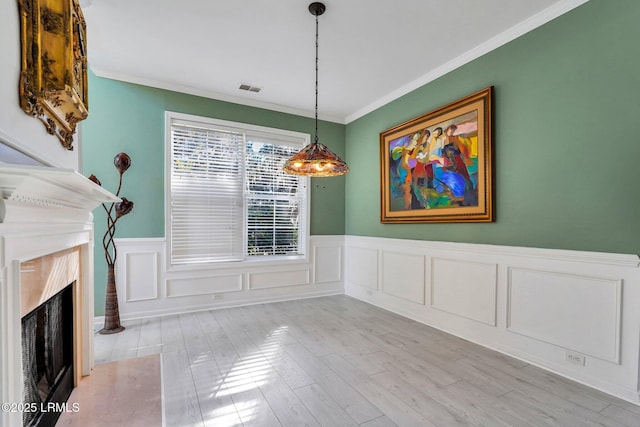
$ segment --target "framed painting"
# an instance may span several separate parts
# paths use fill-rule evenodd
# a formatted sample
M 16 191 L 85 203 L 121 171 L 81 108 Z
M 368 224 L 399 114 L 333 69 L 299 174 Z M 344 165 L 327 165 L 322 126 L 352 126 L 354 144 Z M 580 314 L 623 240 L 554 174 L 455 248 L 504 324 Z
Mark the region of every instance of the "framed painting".
M 492 86 L 380 133 L 381 199 L 381 223 L 450 222 L 490 222 L 494 220 L 493 195 Z

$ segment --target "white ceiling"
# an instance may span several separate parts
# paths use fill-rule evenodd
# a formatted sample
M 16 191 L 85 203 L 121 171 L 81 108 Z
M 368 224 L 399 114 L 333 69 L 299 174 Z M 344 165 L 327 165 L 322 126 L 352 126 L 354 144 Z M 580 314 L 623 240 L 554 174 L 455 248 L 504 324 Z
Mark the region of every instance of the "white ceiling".
M 96 75 L 312 117 L 314 101 L 315 18 L 308 10 L 308 0 L 81 0 L 87 26 L 90 67 Z M 582 4 L 584 0 L 324 0 L 327 10 L 319 19 L 319 114 L 321 119 L 347 123 L 400 96 Z M 262 88 L 259 93 L 238 90 L 241 83 Z

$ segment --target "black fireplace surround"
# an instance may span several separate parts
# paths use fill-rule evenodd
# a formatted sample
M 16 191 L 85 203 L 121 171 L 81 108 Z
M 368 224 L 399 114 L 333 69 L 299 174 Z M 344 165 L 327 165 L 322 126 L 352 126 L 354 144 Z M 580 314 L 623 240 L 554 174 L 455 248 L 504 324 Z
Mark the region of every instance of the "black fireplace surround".
M 24 392 L 23 397 L 24 401 L 23 426 L 54 426 L 74 386 L 73 345 L 73 301 L 71 284 L 22 318 L 22 353 Z

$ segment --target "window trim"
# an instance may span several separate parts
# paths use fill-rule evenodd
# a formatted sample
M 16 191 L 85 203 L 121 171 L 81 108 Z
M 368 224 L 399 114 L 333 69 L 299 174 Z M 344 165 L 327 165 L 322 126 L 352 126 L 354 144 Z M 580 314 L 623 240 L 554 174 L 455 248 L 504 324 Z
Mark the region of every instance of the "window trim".
M 245 254 L 243 259 L 239 261 L 226 261 L 186 264 L 171 264 L 171 210 L 170 206 L 171 194 L 171 155 L 172 151 L 171 126 L 173 121 L 189 123 L 196 125 L 200 123 L 221 127 L 246 134 L 261 135 L 267 138 L 271 135 L 282 138 L 291 138 L 289 142 L 283 141 L 284 145 L 301 148 L 310 143 L 311 134 L 288 130 L 225 120 L 170 111 L 165 111 L 164 160 L 164 206 L 166 253 L 166 266 L 167 272 L 178 271 L 199 271 L 215 269 L 231 269 L 241 267 L 251 267 L 308 263 L 310 258 L 310 217 L 311 201 L 310 180 L 308 176 L 304 178 L 306 204 L 305 209 L 305 225 L 302 240 L 304 247 L 304 255 L 279 255 L 260 257 L 246 257 L 247 234 L 246 214 L 243 226 L 244 228 L 243 245 Z M 295 138 L 301 142 L 296 143 Z

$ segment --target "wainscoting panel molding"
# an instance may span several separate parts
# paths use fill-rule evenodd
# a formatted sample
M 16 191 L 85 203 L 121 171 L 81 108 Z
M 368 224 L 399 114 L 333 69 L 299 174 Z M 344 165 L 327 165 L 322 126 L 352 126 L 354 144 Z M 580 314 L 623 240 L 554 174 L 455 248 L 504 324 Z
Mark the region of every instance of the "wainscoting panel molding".
M 203 268 L 168 267 L 166 253 L 166 240 L 162 238 L 136 238 L 116 239 L 119 255 L 116 267 L 116 282 L 118 290 L 120 315 L 123 320 L 233 306 L 344 293 L 343 272 L 344 236 L 310 236 L 309 241 L 309 259 L 295 260 L 269 261 L 260 260 L 250 263 L 226 263 Z M 98 324 L 104 320 L 96 318 Z
M 129 302 L 157 299 L 159 286 L 158 262 L 159 256 L 158 252 L 144 252 L 132 253 L 128 252 L 123 254 L 124 261 L 125 281 L 124 286 L 126 289 L 126 301 Z M 141 282 L 138 280 L 141 278 L 147 278 Z
M 369 289 L 374 290 L 378 290 L 378 251 L 375 249 L 371 249 L 363 247 L 353 246 L 349 248 L 348 259 L 349 261 L 346 267 L 347 277 L 347 282 Z
M 342 257 L 342 246 L 335 245 L 331 246 L 324 246 L 316 245 L 314 248 L 314 283 L 333 283 L 342 281 L 342 266 L 343 262 Z M 336 266 L 340 266 L 340 268 L 335 268 Z
M 219 293 L 241 291 L 243 282 L 241 273 L 235 274 L 219 275 L 209 275 L 205 277 L 193 277 L 186 279 L 168 279 L 166 282 L 166 294 L 167 298 L 191 296 L 201 296 L 208 295 L 215 299 Z
M 252 272 L 248 273 L 248 279 L 249 289 L 257 289 L 274 288 L 286 286 L 290 286 L 305 285 L 310 283 L 309 276 L 309 271 L 308 267 L 303 269 L 290 269 L 278 271 L 260 272 Z
M 608 279 L 517 268 L 509 268 L 508 316 L 507 324 L 508 330 L 581 353 L 619 364 L 619 357 L 622 279 Z
M 634 254 L 618 254 L 460 243 L 423 241 L 357 236 L 345 236 L 346 294 L 476 343 L 512 356 L 640 405 L 640 258 Z
M 382 291 L 386 294 L 401 298 L 414 303 L 421 304 L 425 304 L 425 259 L 424 255 L 416 255 L 412 253 L 407 253 L 384 251 L 382 253 Z
M 497 264 L 480 263 L 432 257 L 431 262 L 431 307 L 446 312 L 484 323 L 491 326 L 496 326 Z

